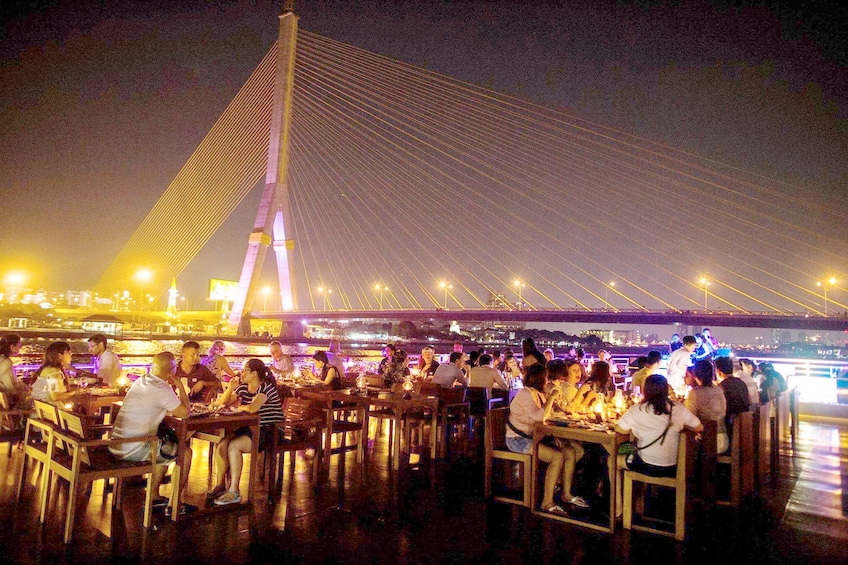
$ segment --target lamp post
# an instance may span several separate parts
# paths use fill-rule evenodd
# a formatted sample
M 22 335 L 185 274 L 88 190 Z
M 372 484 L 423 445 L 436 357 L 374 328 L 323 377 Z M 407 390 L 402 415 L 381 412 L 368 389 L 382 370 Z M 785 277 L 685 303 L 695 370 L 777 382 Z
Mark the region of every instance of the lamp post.
M 605 285 L 605 302 L 604 309 L 605 311 L 609 309 L 608 296 L 608 292 L 610 287 L 614 287 L 616 282 L 612 281 L 607 285 Z
M 379 307 L 381 311 L 383 308 L 383 297 L 384 291 L 388 290 L 389 289 L 385 286 L 381 284 L 377 284 L 376 286 L 375 284 L 375 291 L 379 291 Z
M 447 310 L 448 308 L 448 292 L 452 287 L 452 285 L 449 285 L 447 282 L 443 281 L 439 283 L 439 287 L 443 289 L 444 291 L 444 309 Z
M 700 280 L 700 282 L 704 289 L 704 307 L 705 313 L 708 309 L 708 287 L 710 283 L 707 279 L 702 277 Z
M 324 301 L 324 312 L 331 308 L 329 295 L 332 293 L 332 290 L 324 287 L 319 287 L 318 292 L 323 295 Z
M 832 277 L 828 280 L 823 282 L 818 280 L 817 286 L 823 288 L 824 302 L 824 315 L 828 317 L 828 304 L 827 289 L 828 285 L 834 286 L 837 282 L 835 278 L 836 277 Z
M 525 284 L 517 278 L 512 285 L 517 289 L 518 299 L 518 309 L 522 311 L 523 305 L 522 294 L 522 290 L 525 286 Z

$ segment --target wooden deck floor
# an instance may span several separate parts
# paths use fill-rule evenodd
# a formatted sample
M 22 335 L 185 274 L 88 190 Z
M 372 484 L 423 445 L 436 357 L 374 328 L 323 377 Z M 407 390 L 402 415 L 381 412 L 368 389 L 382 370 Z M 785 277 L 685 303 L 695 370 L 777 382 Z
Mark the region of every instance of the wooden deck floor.
M 103 497 L 102 482 L 96 484 L 89 499 L 82 504 L 72 545 L 61 543 L 62 516 L 67 489 L 63 484 L 53 498 L 47 527 L 39 527 L 32 475 L 21 504 L 14 503 L 15 482 L 22 456 L 17 449 L 9 459 L 4 445 L 0 452 L 0 562 L 19 563 L 251 563 L 556 563 L 790 563 L 847 563 L 848 555 L 848 428 L 835 424 L 802 422 L 796 449 L 782 457 L 782 473 L 762 497 L 738 513 L 725 509 L 696 512 L 688 541 L 680 545 L 666 538 L 620 531 L 611 536 L 546 520 L 516 507 L 486 503 L 482 497 L 482 465 L 475 461 L 461 460 L 401 472 L 397 477 L 389 470 L 385 433 L 377 441 L 363 469 L 349 452 L 342 469 L 336 456 L 327 481 L 316 492 L 308 484 L 309 461 L 298 459 L 294 480 L 285 479 L 281 500 L 269 505 L 264 484 L 255 503 L 238 508 L 204 510 L 175 525 L 160 515 L 155 517 L 155 528 L 146 532 L 141 526 L 142 488 L 127 488 L 123 510 L 112 514 L 110 496 Z M 198 452 L 191 470 L 188 502 L 204 506 L 204 493 L 211 485 L 204 450 Z

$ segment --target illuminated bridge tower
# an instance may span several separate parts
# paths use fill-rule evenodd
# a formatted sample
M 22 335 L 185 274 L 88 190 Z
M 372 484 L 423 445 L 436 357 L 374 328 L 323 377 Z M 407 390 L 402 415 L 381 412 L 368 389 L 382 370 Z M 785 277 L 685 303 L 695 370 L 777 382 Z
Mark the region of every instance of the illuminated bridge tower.
M 230 324 L 238 327 L 239 334 L 249 334 L 249 324 L 243 319 L 245 314 L 250 312 L 262 269 L 267 248 L 272 245 L 276 258 L 282 311 L 296 310 L 297 306 L 294 272 L 294 240 L 290 238 L 293 227 L 287 179 L 290 130 L 290 114 L 292 102 L 297 26 L 297 17 L 293 11 L 293 0 L 287 0 L 280 21 L 273 109 L 272 113 L 265 185 L 253 229 L 249 237 L 246 256 L 229 319 Z

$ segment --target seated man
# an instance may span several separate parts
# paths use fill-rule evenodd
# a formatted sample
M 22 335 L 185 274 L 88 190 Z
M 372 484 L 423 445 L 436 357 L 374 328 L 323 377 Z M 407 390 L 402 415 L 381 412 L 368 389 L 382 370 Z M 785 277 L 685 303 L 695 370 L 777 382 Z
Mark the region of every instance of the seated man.
M 189 391 L 189 398 L 191 402 L 210 402 L 214 393 L 222 390 L 221 382 L 210 369 L 200 363 L 200 345 L 194 341 L 186 341 L 182 347 L 180 364 L 177 366 L 175 378 L 179 379 L 186 378 Z
M 503 390 L 508 390 L 509 387 L 501 374 L 491 366 L 492 362 L 492 356 L 487 353 L 479 357 L 479 366 L 473 367 L 469 373 L 469 386 L 476 388 L 492 388 L 496 386 Z
M 108 342 L 107 337 L 103 334 L 96 334 L 88 339 L 88 348 L 90 352 L 94 357 L 95 374 L 104 383 L 114 388 L 118 388 L 118 380 L 122 373 L 122 367 L 118 356 L 107 348 Z
M 635 387 L 639 387 L 640 391 L 644 391 L 644 384 L 647 377 L 658 373 L 662 357 L 662 355 L 659 351 L 653 350 L 648 353 L 645 366 L 634 373 L 631 382 L 631 386 L 635 391 Z
M 159 426 L 167 412 L 182 419 L 189 416 L 190 408 L 188 396 L 182 384 L 175 376 L 176 363 L 174 355 L 169 352 L 162 352 L 154 356 L 150 374 L 139 377 L 132 385 L 127 393 L 114 424 L 113 438 L 126 438 L 156 435 Z M 150 443 L 137 443 L 133 442 L 120 444 L 109 448 L 115 456 L 128 461 L 143 461 L 149 459 Z M 171 462 L 158 454 L 156 472 L 153 477 L 152 486 L 156 497 L 154 507 L 163 507 L 168 503 L 165 499 L 158 496 L 158 488 L 167 470 L 167 464 Z M 188 444 L 185 448 L 183 471 L 180 480 L 183 492 L 188 479 L 192 453 Z M 192 512 L 196 507 L 184 504 L 181 508 L 182 513 Z M 180 392 L 178 397 L 171 386 Z
M 455 351 L 450 354 L 449 363 L 442 363 L 436 369 L 431 382 L 436 385 L 444 387 L 452 387 L 457 381 L 463 387 L 468 387 L 468 382 L 462 371 L 464 364 L 464 353 Z

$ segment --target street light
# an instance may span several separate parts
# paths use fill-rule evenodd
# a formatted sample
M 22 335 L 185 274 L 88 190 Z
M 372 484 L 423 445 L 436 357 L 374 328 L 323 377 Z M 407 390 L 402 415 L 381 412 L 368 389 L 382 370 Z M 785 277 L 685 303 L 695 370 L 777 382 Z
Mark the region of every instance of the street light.
M 608 292 L 610 287 L 614 287 L 616 282 L 612 281 L 606 285 L 605 286 L 605 300 L 604 311 L 608 310 L 609 306 L 608 299 Z
M 523 305 L 522 294 L 522 289 L 527 285 L 518 279 L 516 279 L 512 285 L 517 288 L 518 300 L 518 309 L 521 310 Z
M 268 293 L 269 295 L 271 289 L 267 286 L 266 286 L 262 288 L 262 293 L 264 298 L 263 305 L 263 312 L 267 311 L 267 305 Z
M 135 277 L 140 283 L 140 297 L 138 307 L 139 312 L 141 312 L 145 296 L 145 292 L 144 291 L 146 283 L 150 281 L 152 277 L 152 274 L 150 270 L 146 268 L 141 268 L 136 272 Z
M 707 279 L 702 277 L 700 280 L 701 285 L 704 287 L 704 307 L 705 313 L 708 309 L 708 287 L 710 283 Z
M 318 292 L 322 294 L 324 298 L 324 311 L 331 309 L 330 299 L 330 295 L 333 290 L 322 287 L 318 287 Z
M 375 287 L 375 291 L 379 291 L 379 307 L 382 311 L 383 307 L 383 297 L 384 291 L 388 291 L 388 287 L 384 285 L 380 284 L 376 284 Z
M 447 310 L 448 308 L 448 295 L 449 289 L 452 289 L 452 285 L 451 285 L 444 281 L 443 281 L 439 283 L 439 287 L 443 289 L 444 291 L 444 309 Z
M 817 282 L 817 286 L 823 288 L 824 300 L 824 315 L 827 316 L 828 314 L 828 306 L 827 287 L 828 285 L 832 286 L 835 285 L 837 281 L 834 276 L 830 278 L 830 279 L 824 282 L 820 281 Z

